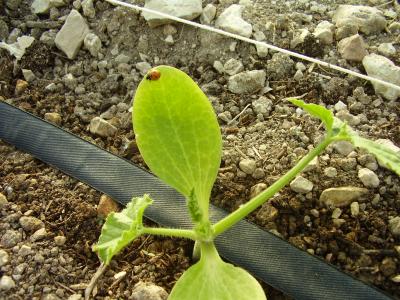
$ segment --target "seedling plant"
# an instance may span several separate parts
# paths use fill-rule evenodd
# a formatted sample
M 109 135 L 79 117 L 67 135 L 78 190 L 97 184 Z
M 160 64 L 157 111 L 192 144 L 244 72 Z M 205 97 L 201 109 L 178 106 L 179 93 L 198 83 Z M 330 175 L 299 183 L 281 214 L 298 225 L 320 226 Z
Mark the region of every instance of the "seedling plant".
M 211 224 L 209 217 L 209 203 L 211 190 L 216 179 L 221 160 L 222 142 L 219 124 L 209 100 L 193 80 L 183 72 L 170 66 L 160 66 L 150 70 L 138 87 L 133 103 L 133 125 L 137 144 L 143 159 L 154 174 L 185 196 L 187 208 L 194 226 L 190 229 L 145 227 L 142 222 L 144 211 L 153 201 L 150 195 L 134 197 L 122 212 L 110 214 L 105 221 L 98 243 L 93 246 L 103 264 L 108 265 L 113 257 L 140 235 L 148 234 L 191 239 L 200 253 L 200 260 L 181 275 L 170 294 L 168 300 L 259 300 L 266 299 L 263 289 L 256 279 L 243 269 L 222 261 L 214 244 L 214 239 L 243 219 L 273 196 L 289 183 L 316 157 L 330 144 L 337 141 L 349 141 L 355 146 L 366 150 L 375 155 L 380 163 L 400 175 L 400 156 L 390 149 L 358 135 L 345 123 L 334 117 L 332 112 L 319 105 L 306 103 L 297 99 L 288 99 L 291 103 L 298 106 L 323 122 L 326 132 L 323 140 L 284 175 L 264 191 L 215 224 Z

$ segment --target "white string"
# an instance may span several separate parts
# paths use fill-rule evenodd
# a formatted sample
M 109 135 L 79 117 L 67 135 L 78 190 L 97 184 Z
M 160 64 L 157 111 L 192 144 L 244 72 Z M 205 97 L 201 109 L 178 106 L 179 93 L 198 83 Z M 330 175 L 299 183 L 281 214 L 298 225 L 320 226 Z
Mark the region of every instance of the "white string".
M 377 83 L 381 84 L 394 89 L 400 91 L 400 86 L 366 75 L 332 64 L 310 57 L 294 52 L 269 44 L 265 42 L 253 40 L 242 36 L 209 26 L 184 19 L 177 17 L 161 12 L 124 2 L 117 0 L 106 0 L 106 1 L 115 5 L 119 5 L 131 8 L 137 10 L 158 15 L 165 18 L 185 24 L 205 30 L 213 32 L 249 43 L 256 45 L 263 46 L 269 49 L 279 52 L 304 60 L 335 70 L 366 80 Z

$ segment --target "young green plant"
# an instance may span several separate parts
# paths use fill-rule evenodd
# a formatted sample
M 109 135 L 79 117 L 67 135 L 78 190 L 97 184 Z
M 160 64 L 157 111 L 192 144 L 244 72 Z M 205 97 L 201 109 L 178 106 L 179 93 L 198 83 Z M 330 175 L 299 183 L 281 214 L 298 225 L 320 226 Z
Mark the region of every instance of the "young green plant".
M 98 254 L 102 262 L 107 265 L 116 254 L 140 235 L 147 234 L 193 239 L 200 250 L 200 260 L 186 271 L 174 286 L 168 299 L 173 300 L 255 300 L 267 299 L 258 281 L 244 270 L 223 261 L 220 257 L 213 241 L 218 236 L 244 218 L 273 196 L 292 180 L 317 156 L 332 142 L 345 140 L 376 155 L 383 164 L 400 175 L 400 158 L 398 154 L 372 141 L 360 137 L 347 125 L 334 117 L 330 111 L 319 105 L 307 104 L 300 100 L 294 99 L 289 100 L 323 122 L 327 132 L 324 139 L 289 171 L 263 192 L 215 224 L 210 223 L 208 213 L 211 190 L 217 175 L 221 160 L 222 142 L 218 121 L 209 100 L 192 79 L 183 72 L 168 66 L 160 66 L 151 70 L 141 82 L 136 92 L 133 107 L 133 124 L 137 144 L 145 162 L 154 174 L 185 196 L 187 208 L 193 223 L 193 229 L 163 228 L 145 227 L 142 222 L 143 214 L 147 206 L 152 203 L 150 196 L 136 197 L 120 213 L 112 213 L 107 217 L 98 242 L 93 248 Z

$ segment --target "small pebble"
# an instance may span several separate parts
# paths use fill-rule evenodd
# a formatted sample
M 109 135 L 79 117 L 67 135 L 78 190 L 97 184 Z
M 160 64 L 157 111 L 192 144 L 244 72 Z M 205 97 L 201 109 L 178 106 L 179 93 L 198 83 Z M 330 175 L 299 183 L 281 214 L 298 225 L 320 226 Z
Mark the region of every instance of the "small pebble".
M 98 203 L 97 210 L 98 216 L 105 218 L 112 212 L 118 212 L 119 210 L 119 206 L 113 199 L 106 195 L 102 195 L 100 198 L 99 205 Z
M 350 206 L 351 211 L 351 215 L 354 217 L 357 217 L 359 214 L 360 210 L 359 203 L 357 202 L 352 202 Z
M 256 167 L 256 162 L 254 160 L 250 159 L 244 159 L 239 162 L 239 168 L 245 173 L 250 175 L 255 171 Z
M 9 256 L 7 252 L 5 250 L 1 249 L 0 250 L 0 267 L 4 266 L 5 265 L 9 262 Z
M 358 171 L 358 176 L 364 186 L 371 188 L 375 188 L 379 186 L 380 181 L 377 175 L 371 170 L 367 168 L 363 168 Z
M 332 213 L 332 217 L 333 219 L 337 219 L 341 216 L 342 212 L 343 211 L 339 208 L 335 208 Z
M 64 236 L 55 236 L 54 239 L 56 245 L 58 246 L 62 246 L 64 245 L 66 241 L 66 237 Z
M 42 228 L 36 231 L 31 235 L 30 240 L 33 242 L 38 241 L 44 239 L 47 235 L 46 229 L 44 228 Z
M 290 188 L 295 192 L 303 194 L 310 192 L 313 188 L 313 183 L 307 179 L 301 176 L 297 176 L 290 184 Z
M 39 229 L 44 227 L 44 223 L 40 220 L 35 217 L 29 216 L 22 216 L 19 220 L 19 222 L 22 228 L 26 231 L 35 231 Z

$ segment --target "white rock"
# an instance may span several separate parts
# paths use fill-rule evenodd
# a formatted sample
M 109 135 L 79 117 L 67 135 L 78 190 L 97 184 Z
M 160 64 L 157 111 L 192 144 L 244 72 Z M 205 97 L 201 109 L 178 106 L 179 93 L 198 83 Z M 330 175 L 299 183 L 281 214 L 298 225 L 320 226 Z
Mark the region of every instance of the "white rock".
M 319 39 L 322 43 L 327 45 L 332 44 L 333 40 L 334 25 L 328 21 L 321 21 L 317 26 L 314 31 L 314 36 Z
M 400 67 L 396 66 L 392 61 L 385 57 L 375 54 L 368 54 L 362 61 L 363 65 L 368 75 L 394 84 L 400 86 Z M 372 82 L 376 93 L 381 95 L 388 100 L 396 100 L 400 95 L 400 91 L 390 87 L 385 86 L 379 83 Z
M 389 229 L 394 236 L 400 236 L 400 217 L 398 216 L 395 217 L 389 220 Z
M 366 49 L 366 45 L 362 38 L 359 34 L 355 34 L 355 35 L 342 39 L 338 44 L 338 51 L 344 59 L 348 60 L 349 61 L 354 61 L 361 62 L 362 60 L 368 53 Z
M 98 57 L 99 51 L 100 50 L 102 46 L 101 41 L 99 37 L 93 33 L 89 33 L 85 36 L 84 41 L 84 47 L 90 52 L 93 57 Z
M 299 81 L 304 77 L 304 75 L 302 71 L 301 70 L 297 70 L 293 77 L 294 80 Z
M 374 188 L 378 187 L 380 182 L 378 177 L 374 172 L 367 168 L 363 168 L 358 171 L 358 176 L 364 186 L 372 188 Z
M 264 117 L 268 117 L 273 107 L 273 104 L 271 100 L 266 97 L 262 96 L 252 102 L 252 107 L 255 113 L 263 115 Z
M 338 111 L 343 110 L 347 110 L 347 105 L 341 101 L 339 100 L 334 106 L 335 110 Z
M 328 177 L 332 178 L 337 176 L 337 172 L 336 168 L 332 167 L 326 167 L 328 168 L 324 169 L 324 175 Z
M 290 43 L 290 48 L 294 49 L 295 48 L 299 45 L 303 43 L 306 37 L 310 34 L 309 30 L 305 28 L 298 31 L 294 36 Z
M 83 13 L 86 17 L 90 18 L 94 18 L 96 13 L 93 4 L 93 0 L 83 0 L 81 4 L 82 6 Z
M 239 162 L 239 168 L 245 173 L 250 175 L 255 171 L 256 167 L 256 162 L 254 160 L 250 159 L 244 159 Z
M 381 43 L 378 48 L 378 52 L 383 55 L 388 57 L 392 56 L 396 54 L 396 49 L 393 45 L 392 43 Z
M 7 291 L 15 287 L 15 283 L 11 277 L 6 275 L 3 275 L 0 280 L 0 290 L 4 290 Z
M 83 42 L 86 35 L 89 31 L 88 25 L 85 20 L 78 11 L 73 9 L 68 16 L 64 24 L 61 29 L 57 34 L 55 39 L 55 43 L 58 48 L 66 54 L 69 59 L 74 59 L 76 56 Z
M 352 143 L 351 143 L 347 141 L 338 141 L 333 144 L 333 148 L 339 153 L 342 155 L 346 156 L 350 154 L 355 148 Z
M 158 286 L 151 283 L 147 283 L 139 281 L 134 287 L 130 298 L 130 299 L 141 300 L 167 300 L 168 296 L 168 294 L 163 288 Z
M 294 191 L 298 193 L 304 194 L 310 192 L 313 188 L 313 183 L 307 179 L 301 176 L 297 176 L 290 184 L 290 188 Z
M 150 9 L 158 11 L 177 17 L 189 20 L 192 20 L 199 16 L 202 12 L 202 0 L 184 0 L 186 1 L 178 0 L 149 0 L 145 2 L 144 7 Z M 164 24 L 168 24 L 174 22 L 169 19 L 151 13 L 143 12 L 142 14 L 145 19 L 148 23 L 151 28 L 156 27 Z
M 353 187 L 345 187 L 329 188 L 324 190 L 321 194 L 319 200 L 322 203 L 327 206 L 340 207 L 344 207 L 349 205 L 353 202 L 368 194 L 368 190 L 364 188 Z
M 36 78 L 35 74 L 30 70 L 28 69 L 22 69 L 22 72 L 25 80 L 30 83 L 34 81 Z
M 243 72 L 244 67 L 241 61 L 231 58 L 224 64 L 224 70 L 227 74 L 232 76 L 233 75 L 240 73 L 242 70 Z
M 350 206 L 351 214 L 353 217 L 357 217 L 359 214 L 360 209 L 359 204 L 358 202 L 352 202 Z
M 224 72 L 224 66 L 221 61 L 216 60 L 215 62 L 214 60 L 213 66 L 216 71 L 221 74 L 222 73 Z
M 256 44 L 256 48 L 257 54 L 260 58 L 264 58 L 268 56 L 269 50 L 267 46 L 259 44 Z
M 267 185 L 264 183 L 259 183 L 251 187 L 250 192 L 250 199 L 254 198 L 255 197 L 262 192 L 267 188 Z
M 211 23 L 214 19 L 216 15 L 216 7 L 212 4 L 207 4 L 204 8 L 200 17 L 200 22 L 203 24 L 211 24 Z
M 254 93 L 258 91 L 263 88 L 266 80 L 266 72 L 263 70 L 254 70 L 252 71 L 247 71 L 231 76 L 228 80 L 228 90 L 233 93 L 238 94 Z
M 7 252 L 5 250 L 1 249 L 0 250 L 0 267 L 4 266 L 5 265 L 9 262 L 9 256 Z
M 135 65 L 135 66 L 138 71 L 139 69 L 139 71 L 143 76 L 151 69 L 151 65 L 147 62 L 140 62 Z
M 357 5 L 340 5 L 335 12 L 333 16 L 333 21 L 337 27 L 341 27 L 347 24 L 357 25 L 360 31 L 366 34 L 377 33 L 383 30 L 386 26 L 386 20 L 381 11 L 374 7 L 365 6 Z
M 244 20 L 242 18 L 242 14 L 243 8 L 241 5 L 233 4 L 223 11 L 216 21 L 215 26 L 227 31 L 233 33 L 249 38 L 252 33 L 252 25 Z
M 96 117 L 91 120 L 89 127 L 90 132 L 93 134 L 103 137 L 113 136 L 117 131 L 117 128 L 105 120 L 100 118 L 101 117 Z
M 47 13 L 50 9 L 51 7 L 50 0 L 34 0 L 31 6 L 33 13 L 38 14 L 43 14 Z
M 333 218 L 331 219 L 337 219 L 341 216 L 342 212 L 343 211 L 339 208 L 335 208 L 332 213 L 331 217 Z
M 67 4 L 62 0 L 50 0 L 50 3 L 51 7 L 58 7 L 56 8 L 64 6 Z
M 38 241 L 43 239 L 47 236 L 47 232 L 45 228 L 42 228 L 36 231 L 31 235 L 30 240 L 33 242 Z

